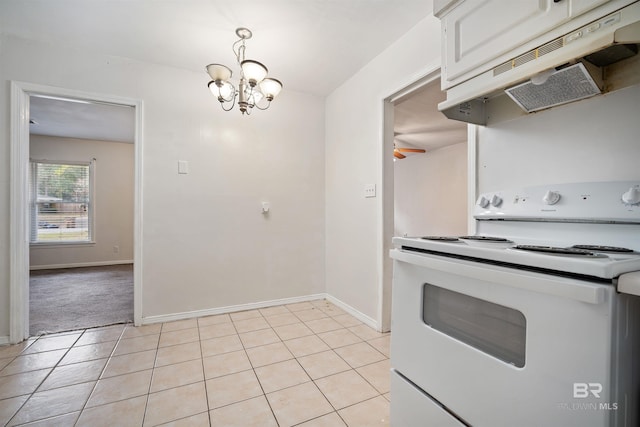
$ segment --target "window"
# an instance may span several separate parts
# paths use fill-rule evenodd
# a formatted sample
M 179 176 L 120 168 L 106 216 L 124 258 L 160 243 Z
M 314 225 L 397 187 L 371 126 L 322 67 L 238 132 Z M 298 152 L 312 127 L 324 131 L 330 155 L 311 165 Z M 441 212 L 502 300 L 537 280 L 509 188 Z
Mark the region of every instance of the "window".
M 526 346 L 526 320 L 522 312 L 517 310 L 429 284 L 424 284 L 423 293 L 423 320 L 426 324 L 443 333 L 503 361 L 521 368 L 525 366 Z
M 37 244 L 58 243 L 92 243 L 93 215 L 93 162 L 65 162 L 31 161 L 31 226 L 30 241 Z

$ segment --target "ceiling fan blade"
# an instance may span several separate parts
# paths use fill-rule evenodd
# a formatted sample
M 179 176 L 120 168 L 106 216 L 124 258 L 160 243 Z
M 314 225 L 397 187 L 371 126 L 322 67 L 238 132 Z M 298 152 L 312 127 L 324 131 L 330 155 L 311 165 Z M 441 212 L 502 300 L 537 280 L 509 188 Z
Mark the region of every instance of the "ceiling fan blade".
M 398 151 L 395 148 L 394 150 L 394 156 L 399 159 L 404 159 L 406 156 L 402 154 Z
M 397 151 L 401 152 L 420 153 L 424 153 L 427 151 L 423 149 L 409 148 L 396 148 Z

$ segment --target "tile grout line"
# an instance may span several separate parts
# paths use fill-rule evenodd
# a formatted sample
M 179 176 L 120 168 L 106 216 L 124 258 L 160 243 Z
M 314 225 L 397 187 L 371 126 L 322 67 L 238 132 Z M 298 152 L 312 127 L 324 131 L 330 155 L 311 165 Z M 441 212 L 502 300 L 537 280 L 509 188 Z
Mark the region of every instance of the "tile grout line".
M 269 400 L 266 395 L 264 388 L 255 370 L 256 369 L 247 352 L 247 349 L 244 343 L 240 337 L 240 335 L 238 332 L 238 336 L 244 352 L 249 362 L 252 371 L 259 385 L 262 392 L 262 395 L 268 406 L 275 421 L 277 426 L 280 427 L 280 423 L 277 418 L 272 406 Z M 278 334 L 273 329 L 270 325 L 267 319 L 265 319 L 265 323 L 269 324 L 270 328 L 276 335 L 280 340 L 282 342 Z M 231 320 L 234 325 L 235 330 L 235 324 L 232 318 Z M 263 319 L 264 317 L 260 311 L 260 313 Z
M 207 382 L 206 373 L 204 365 L 204 356 L 202 348 L 202 339 L 200 329 L 199 317 L 196 321 L 198 333 L 198 342 L 200 350 L 200 356 L 202 373 L 205 391 L 205 396 L 207 408 L 207 417 L 209 426 L 212 426 L 211 413 L 211 409 L 209 403 L 209 396 Z
M 153 382 L 158 354 L 160 346 L 161 335 L 164 328 L 164 321 L 161 325 L 160 330 L 158 334 L 158 341 L 155 348 L 155 355 L 153 365 L 151 369 L 151 376 L 148 387 L 145 402 L 144 410 L 141 425 L 142 427 L 144 424 L 144 422 L 147 416 L 147 412 L 150 394 L 151 394 L 151 389 Z M 117 349 L 117 344 L 116 347 Z M 114 350 L 115 352 L 115 347 Z
M 78 417 L 74 423 L 74 426 L 77 425 L 84 411 L 89 400 L 95 391 L 99 381 L 101 380 L 103 375 L 109 364 L 109 362 L 113 356 L 118 345 L 123 336 L 127 326 L 125 325 L 116 341 L 116 343 L 110 353 L 105 364 L 102 369 L 92 389 L 82 407 L 79 412 Z M 86 333 L 86 329 L 81 336 L 82 337 Z M 72 348 L 70 346 L 69 350 Z M 100 360 L 99 358 L 95 360 Z
M 316 333 L 314 331 L 314 335 L 328 346 L 329 346 L 330 350 L 334 353 L 350 367 L 350 369 L 346 371 L 340 372 L 341 373 L 352 371 L 366 382 L 377 392 L 377 395 L 371 398 L 345 406 L 344 408 L 337 409 L 331 402 L 319 386 L 315 383 L 316 379 L 311 379 L 316 387 L 329 403 L 338 417 L 342 420 L 347 427 L 349 427 L 347 421 L 340 415 L 339 411 L 358 404 L 362 403 L 366 401 L 382 395 L 377 389 L 364 378 L 360 374 L 357 370 L 353 367 L 338 353 Z M 321 378 L 327 378 L 333 375 L 336 375 L 340 373 L 335 374 L 331 374 Z M 353 344 L 349 344 L 338 348 L 343 348 Z M 343 329 L 349 330 L 349 329 L 343 326 Z M 358 338 L 362 339 L 359 335 Z M 366 342 L 365 340 L 360 342 Z M 320 416 L 326 416 L 326 414 Z M 372 363 L 377 363 L 376 361 Z M 367 366 L 366 364 L 362 366 Z
M 344 372 L 354 371 L 358 376 L 376 392 L 375 396 L 352 404 L 340 409 L 340 410 L 348 408 L 376 398 L 380 396 L 385 399 L 384 394 L 379 390 L 366 378 L 360 373 L 357 369 L 385 361 L 389 359 L 387 355 L 377 348 L 372 345 L 369 341 L 382 338 L 390 334 L 381 334 L 365 339 L 359 334 L 349 329 L 361 326 L 363 324 L 352 326 L 346 326 L 342 323 L 334 319 L 334 316 L 341 316 L 345 314 L 341 312 L 330 314 L 324 311 L 321 307 L 315 306 L 295 311 L 291 311 L 286 305 L 282 305 L 288 312 L 278 314 L 276 313 L 266 316 L 258 309 L 256 308 L 257 316 L 244 319 L 240 319 L 234 320 L 229 314 L 229 322 L 236 333 L 224 336 L 237 336 L 240 342 L 243 351 L 249 362 L 252 371 L 258 382 L 263 397 L 266 401 L 275 420 L 276 424 L 280 425 L 262 384 L 257 376 L 256 367 L 253 362 L 249 357 L 248 349 L 245 343 L 240 337 L 241 333 L 238 331 L 237 322 L 262 319 L 269 326 L 243 332 L 247 333 L 264 330 L 269 330 L 273 332 L 278 339 L 277 343 L 283 344 L 296 362 L 296 363 L 308 377 L 310 381 L 305 381 L 301 384 L 312 382 L 315 388 L 319 390 L 321 395 L 326 399 L 333 411 L 302 421 L 299 425 L 315 419 L 329 415 L 333 412 L 346 424 L 345 419 L 338 413 L 338 409 L 331 403 L 323 391 L 317 386 L 316 381 L 317 380 L 341 373 L 342 372 L 326 375 L 313 379 L 309 373 L 300 362 L 300 357 L 308 356 L 324 352 L 325 350 L 313 352 L 308 355 L 301 356 L 297 356 L 291 352 L 282 337 L 276 332 L 275 327 L 269 322 L 268 317 L 283 315 L 292 315 L 297 320 L 293 323 L 287 323 L 279 326 L 285 326 L 299 323 L 309 329 L 311 335 L 304 335 L 302 338 L 306 336 L 313 336 L 329 348 L 327 350 L 332 352 L 350 368 Z M 357 368 L 352 367 L 336 350 L 337 349 L 361 343 L 366 343 L 369 348 L 380 355 L 383 359 L 361 365 Z M 360 341 L 356 343 L 346 344 L 335 348 L 319 335 L 322 334 L 341 330 L 348 331 L 356 336 Z M 125 324 L 110 353 L 105 364 L 102 368 L 97 380 L 79 412 L 78 418 L 76 420 L 76 425 L 86 408 L 88 401 L 95 392 L 98 383 L 102 378 L 111 360 L 115 357 L 114 355 L 118 346 L 123 340 L 128 325 Z M 152 370 L 151 379 L 147 389 L 145 407 L 143 417 L 143 423 L 147 416 L 149 397 L 150 397 L 153 380 L 155 378 L 160 344 L 163 332 L 174 332 L 181 331 L 189 328 L 178 329 L 174 331 L 169 330 L 165 331 L 166 324 L 163 323 L 159 332 L 157 341 L 155 347 L 155 355 Z M 208 419 L 210 426 L 212 422 L 211 413 L 212 409 L 209 404 L 209 395 L 207 385 L 206 372 L 204 362 L 203 337 L 200 330 L 200 326 L 199 317 L 196 321 L 199 351 L 203 376 Z M 86 334 L 88 330 L 83 330 L 71 345 L 67 347 L 65 352 L 51 370 L 37 386 L 24 403 L 16 412 L 9 421 L 10 422 L 36 392 L 53 372 L 60 364 L 60 363 L 78 341 Z M 318 332 L 310 328 L 307 323 L 319 320 L 325 320 L 329 318 L 341 326 L 339 328 Z M 323 314 L 323 317 L 304 320 L 295 313 L 313 309 L 317 310 Z M 12 358 L 12 361 L 37 342 L 38 338 L 26 347 L 16 356 Z M 221 406 L 222 407 L 232 405 L 252 398 L 248 398 Z M 199 413 L 175 419 L 170 421 L 175 421 L 201 414 Z M 283 390 L 300 385 L 300 383 L 277 390 L 272 392 Z M 265 347 L 269 343 L 250 347 L 252 348 Z M 262 366 L 267 366 L 281 362 L 273 362 Z M 138 353 L 136 352 L 123 354 L 122 356 Z M 181 343 L 177 343 L 167 347 L 177 346 Z M 56 417 L 68 414 L 59 414 L 54 416 Z M 221 377 L 234 374 L 233 373 L 220 376 Z M 86 362 L 85 359 L 76 363 Z M 210 326 L 218 323 L 213 323 L 205 326 Z M 292 340 L 302 337 L 290 338 Z M 219 337 L 213 337 L 210 339 L 221 338 Z M 304 314 L 303 317 L 308 317 Z M 70 366 L 74 364 L 67 364 Z M 170 388 L 176 388 L 177 386 Z M 49 417 L 43 419 L 51 418 Z
M 42 369 L 50 369 L 50 370 L 34 389 L 33 392 L 29 393 L 29 397 L 25 401 L 7 422 L 8 426 L 11 422 L 25 406 L 37 392 L 37 391 L 53 372 L 55 368 L 59 366 L 59 364 L 62 360 L 68 353 L 73 346 L 87 330 L 82 330 L 74 342 L 68 347 L 67 347 L 65 352 L 56 363 L 53 367 Z M 24 351 L 31 347 L 45 335 L 40 335 L 39 337 L 21 351 L 14 359 L 15 360 L 22 355 L 23 355 Z M 32 354 L 46 353 L 47 351 L 42 352 L 37 352 Z M 30 372 L 34 371 L 26 371 L 18 373 L 19 374 Z M 29 422 L 40 421 L 38 420 L 33 420 Z M 56 350 L 47 350 L 50 351 L 58 351 Z M 9 363 L 13 363 L 13 361 Z M 46 417 L 45 419 L 50 417 Z

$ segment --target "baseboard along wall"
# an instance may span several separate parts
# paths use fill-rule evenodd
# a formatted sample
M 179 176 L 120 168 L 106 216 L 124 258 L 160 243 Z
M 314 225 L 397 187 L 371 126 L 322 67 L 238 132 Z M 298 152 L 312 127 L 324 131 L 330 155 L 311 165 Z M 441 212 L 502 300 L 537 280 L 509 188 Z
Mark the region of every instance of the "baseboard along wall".
M 91 262 L 81 263 L 56 264 L 48 265 L 40 265 L 36 266 L 30 265 L 29 269 L 32 271 L 34 270 L 57 269 L 73 268 L 88 267 L 94 267 L 114 265 L 133 264 L 133 260 L 116 260 L 112 261 Z
M 325 299 L 356 318 L 365 324 L 377 330 L 379 329 L 378 322 L 332 296 L 325 293 L 304 296 L 265 301 L 224 307 L 163 315 L 142 317 L 142 325 L 149 324 L 168 322 L 192 318 L 223 314 L 264 308 L 281 305 Z

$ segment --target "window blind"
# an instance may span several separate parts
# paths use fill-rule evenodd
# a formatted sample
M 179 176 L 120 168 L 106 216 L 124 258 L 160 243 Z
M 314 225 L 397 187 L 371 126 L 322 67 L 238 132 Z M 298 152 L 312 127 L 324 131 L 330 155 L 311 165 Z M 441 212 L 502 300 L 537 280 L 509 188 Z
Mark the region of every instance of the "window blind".
M 32 243 L 86 242 L 90 242 L 92 238 L 92 173 L 92 162 L 80 163 L 66 162 L 31 161 L 31 228 L 30 239 Z

